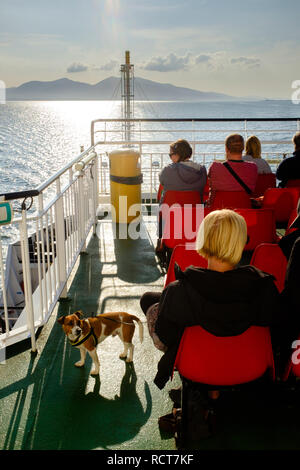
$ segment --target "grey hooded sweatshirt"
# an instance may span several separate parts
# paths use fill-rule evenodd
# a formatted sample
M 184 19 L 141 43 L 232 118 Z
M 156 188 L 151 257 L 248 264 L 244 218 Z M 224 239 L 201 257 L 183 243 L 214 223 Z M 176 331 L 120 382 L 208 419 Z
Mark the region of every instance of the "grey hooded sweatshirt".
M 204 166 L 192 161 L 187 161 L 185 162 L 173 163 L 165 167 L 161 172 L 159 176 L 159 180 L 163 187 L 164 192 L 169 190 L 178 191 L 199 191 L 202 196 L 204 187 L 206 183 L 207 177 L 207 172 L 205 166 Z

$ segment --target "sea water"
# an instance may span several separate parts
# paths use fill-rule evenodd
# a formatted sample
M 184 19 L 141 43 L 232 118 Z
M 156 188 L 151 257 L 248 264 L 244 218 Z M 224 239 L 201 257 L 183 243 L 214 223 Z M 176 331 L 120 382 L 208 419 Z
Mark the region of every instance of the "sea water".
M 24 101 L 22 102 L 9 102 L 0 105 L 0 193 L 34 189 L 80 153 L 80 146 L 90 147 L 90 121 L 100 118 L 121 118 L 121 101 L 50 101 L 36 102 Z M 247 102 L 135 102 L 134 118 L 263 118 L 300 118 L 300 105 L 296 105 L 289 101 L 273 101 L 266 100 Z M 297 123 L 293 122 L 276 123 L 248 123 L 249 134 L 254 133 L 256 128 L 281 130 L 276 135 L 276 139 L 287 143 L 279 147 L 269 146 L 263 149 L 271 152 L 280 151 L 288 153 L 293 151 L 291 140 L 293 134 L 297 129 Z M 231 130 L 244 131 L 244 122 L 240 123 L 231 123 L 208 123 L 201 124 L 203 129 L 208 127 L 217 132 L 219 127 L 226 131 L 217 137 L 223 140 Z M 172 140 L 179 137 L 189 139 L 195 136 L 190 132 L 185 132 L 181 124 L 173 123 L 174 129 L 182 129 L 183 133 L 164 133 L 164 140 Z M 258 136 L 262 139 L 271 140 L 267 132 Z M 200 137 L 204 140 L 211 137 L 202 132 Z M 170 129 L 170 123 L 160 124 Z M 202 149 L 214 151 L 212 147 Z M 191 130 L 191 122 L 187 126 Z

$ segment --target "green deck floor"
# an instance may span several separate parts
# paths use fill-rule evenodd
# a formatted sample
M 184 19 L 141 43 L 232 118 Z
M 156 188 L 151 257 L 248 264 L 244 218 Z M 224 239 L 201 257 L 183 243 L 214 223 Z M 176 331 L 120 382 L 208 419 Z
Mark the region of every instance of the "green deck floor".
M 38 340 L 38 355 L 32 355 L 28 349 L 12 348 L 4 364 L 0 364 L 0 449 L 68 450 L 73 449 L 148 450 L 175 450 L 174 437 L 167 435 L 161 437 L 157 423 L 159 416 L 171 412 L 171 403 L 167 391 L 180 383 L 178 376 L 161 391 L 153 384 L 157 363 L 162 354 L 154 348 L 145 325 L 144 341 L 141 345 L 136 331 L 134 338 L 135 349 L 133 365 L 127 364 L 118 358 L 123 346 L 118 338 L 109 338 L 98 347 L 101 369 L 99 378 L 90 377 L 91 359 L 87 360 L 85 368 L 79 369 L 73 366 L 79 357 L 79 351 L 70 346 L 56 320 L 59 316 L 80 309 L 88 316 L 93 313 L 125 310 L 145 320 L 139 306 L 139 298 L 147 290 L 162 290 L 164 279 L 155 259 L 154 248 L 156 229 L 154 221 L 142 225 L 144 239 L 132 240 L 118 240 L 114 238 L 110 221 L 99 221 L 97 236 L 92 237 L 87 248 L 87 253 L 80 256 L 78 267 L 69 288 L 69 301 L 61 302 L 40 334 Z M 199 449 L 298 449 L 300 445 L 300 391 L 273 387 L 263 395 L 252 389 L 243 392 L 225 393 L 221 396 L 218 421 L 219 429 L 218 435 L 199 444 Z
M 112 311 L 127 311 L 146 321 L 139 305 L 139 299 L 146 290 L 161 290 L 164 278 L 156 263 L 153 246 L 155 238 L 155 222 L 142 226 L 144 238 L 136 240 L 114 239 L 111 221 L 103 221 L 98 224 L 97 235 L 92 237 L 87 248 L 87 253 L 81 255 L 78 268 L 68 292 L 71 301 L 61 303 L 38 338 L 38 355 L 34 356 L 27 350 L 16 353 L 6 359 L 6 363 L 0 366 L 0 449 L 174 449 L 174 438 L 161 439 L 157 423 L 158 417 L 170 411 L 171 403 L 166 390 L 162 392 L 153 384 L 156 365 L 161 355 L 153 346 L 144 323 L 144 342 L 140 343 L 137 328 L 134 337 L 134 363 L 130 365 L 118 358 L 123 346 L 118 338 L 108 338 L 98 347 L 101 369 L 99 379 L 90 375 L 91 361 L 88 357 L 86 366 L 80 370 L 73 365 L 79 359 L 79 351 L 69 345 L 56 319 L 62 315 L 80 309 L 87 315 Z M 175 379 L 173 385 L 178 385 L 179 381 Z

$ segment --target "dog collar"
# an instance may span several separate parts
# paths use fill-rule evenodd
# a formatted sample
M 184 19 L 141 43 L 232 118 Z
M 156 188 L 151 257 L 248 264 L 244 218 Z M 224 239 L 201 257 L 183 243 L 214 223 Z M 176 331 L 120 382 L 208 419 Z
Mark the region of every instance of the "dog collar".
M 94 341 L 95 345 L 95 347 L 97 346 L 98 342 L 97 338 L 92 327 L 90 325 L 90 330 L 88 334 L 86 335 L 81 339 L 75 340 L 71 340 L 69 339 L 70 344 L 73 346 L 79 346 L 85 342 L 90 336 L 93 336 Z

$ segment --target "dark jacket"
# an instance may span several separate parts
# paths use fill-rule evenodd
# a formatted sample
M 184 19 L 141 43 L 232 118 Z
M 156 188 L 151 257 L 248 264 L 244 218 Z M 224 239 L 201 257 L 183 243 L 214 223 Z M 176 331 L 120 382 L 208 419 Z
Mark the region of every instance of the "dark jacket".
M 289 157 L 283 160 L 279 165 L 276 172 L 276 178 L 280 180 L 279 187 L 285 187 L 288 180 L 293 179 L 300 179 L 300 149 L 294 152 L 292 157 Z
M 191 267 L 183 272 L 179 269 L 176 276 L 177 280 L 166 287 L 162 294 L 159 306 L 159 312 L 155 330 L 160 339 L 168 348 L 158 364 L 158 371 L 154 381 L 157 386 L 162 389 L 171 376 L 178 347 L 185 327 L 199 325 L 209 332 L 217 336 L 233 336 L 241 334 L 253 325 L 262 326 L 270 326 L 277 311 L 279 294 L 273 280 L 273 276 L 263 272 L 253 266 L 242 266 L 231 271 L 227 271 L 223 273 L 206 269 Z

